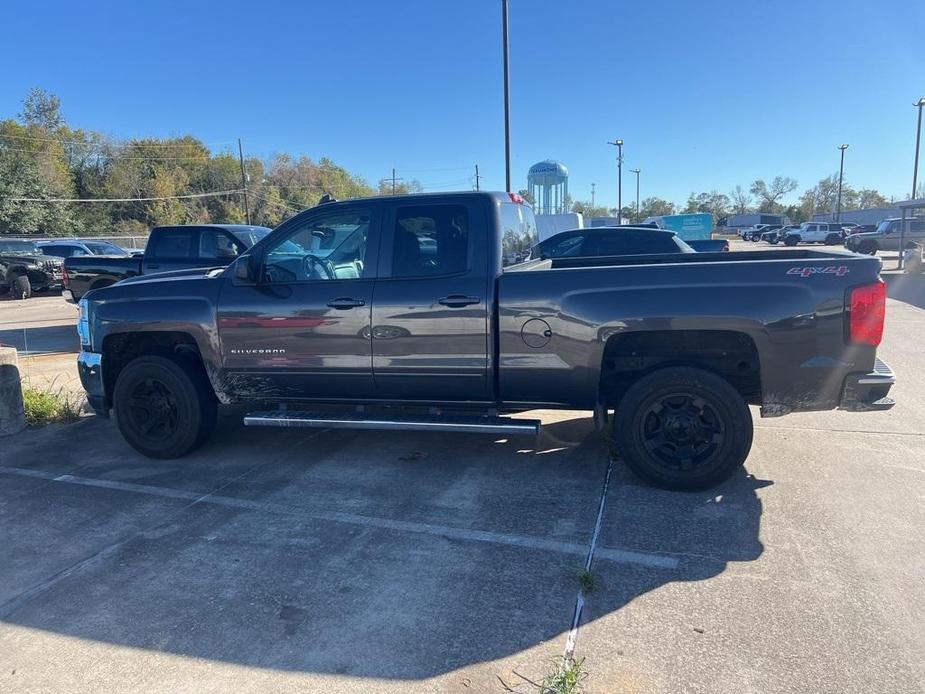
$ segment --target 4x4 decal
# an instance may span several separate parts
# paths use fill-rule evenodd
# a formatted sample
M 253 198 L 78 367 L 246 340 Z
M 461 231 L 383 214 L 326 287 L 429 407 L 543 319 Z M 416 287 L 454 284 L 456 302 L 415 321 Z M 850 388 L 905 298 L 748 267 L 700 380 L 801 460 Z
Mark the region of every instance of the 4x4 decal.
M 796 275 L 805 278 L 818 274 L 831 274 L 841 277 L 851 272 L 847 266 L 818 266 L 796 267 L 790 268 L 787 272 L 788 275 Z

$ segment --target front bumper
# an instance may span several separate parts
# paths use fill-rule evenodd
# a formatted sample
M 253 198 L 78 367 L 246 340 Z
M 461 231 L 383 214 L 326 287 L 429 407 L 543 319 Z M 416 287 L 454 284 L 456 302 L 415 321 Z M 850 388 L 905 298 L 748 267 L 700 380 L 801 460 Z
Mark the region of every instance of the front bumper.
M 860 373 L 849 375 L 845 380 L 839 405 L 839 409 L 857 412 L 862 411 L 873 411 L 890 409 L 895 405 L 895 401 L 888 396 L 889 390 L 895 382 L 895 375 L 889 366 L 877 357 L 875 364 L 874 371 L 866 374 Z
M 108 417 L 111 407 L 111 403 L 106 395 L 103 377 L 102 355 L 97 353 L 82 351 L 77 359 L 78 371 L 82 385 L 87 394 L 87 398 L 91 407 L 98 416 Z

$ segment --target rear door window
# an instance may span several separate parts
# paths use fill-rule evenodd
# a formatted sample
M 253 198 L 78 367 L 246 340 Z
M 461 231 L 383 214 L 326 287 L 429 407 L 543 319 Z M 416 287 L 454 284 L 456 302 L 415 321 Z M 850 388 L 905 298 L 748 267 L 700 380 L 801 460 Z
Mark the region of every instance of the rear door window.
M 186 229 L 178 228 L 174 229 L 164 229 L 155 235 L 153 248 L 148 250 L 149 255 L 160 258 L 190 258 L 195 257 L 198 250 L 195 246 L 194 241 L 198 236 L 197 230 L 192 228 Z
M 469 217 L 467 208 L 462 205 L 445 204 L 398 208 L 392 254 L 392 277 L 420 277 L 450 275 L 468 270 L 469 245 Z

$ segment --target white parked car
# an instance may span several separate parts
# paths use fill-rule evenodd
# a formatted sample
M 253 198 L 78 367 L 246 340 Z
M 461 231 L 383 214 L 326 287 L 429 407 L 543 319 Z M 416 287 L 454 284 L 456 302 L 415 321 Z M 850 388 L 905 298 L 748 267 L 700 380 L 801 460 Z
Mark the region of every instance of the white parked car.
M 790 231 L 783 236 L 783 243 L 788 246 L 794 246 L 800 243 L 817 243 L 829 245 L 838 245 L 843 243 L 843 229 L 841 224 L 804 222 L 797 230 Z

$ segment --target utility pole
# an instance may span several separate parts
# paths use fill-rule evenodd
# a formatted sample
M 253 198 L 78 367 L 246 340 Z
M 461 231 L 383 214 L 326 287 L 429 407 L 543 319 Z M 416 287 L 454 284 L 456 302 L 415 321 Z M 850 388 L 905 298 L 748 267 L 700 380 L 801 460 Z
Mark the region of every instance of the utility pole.
M 912 104 L 918 108 L 918 119 L 915 150 L 915 157 L 912 192 L 910 199 L 915 199 L 917 192 L 917 180 L 919 160 L 920 143 L 922 122 L 922 114 L 923 106 L 925 106 L 925 97 L 921 97 L 916 103 Z
M 595 207 L 595 183 L 592 182 L 591 187 L 591 210 L 592 214 L 593 214 Z
M 838 147 L 841 153 L 840 166 L 838 192 L 837 197 L 836 222 L 840 221 L 841 204 L 842 194 L 843 171 L 844 167 L 844 158 L 845 150 L 850 146 L 847 144 L 843 144 Z
M 479 166 L 477 163 L 475 166 L 475 190 L 478 191 L 480 190 L 480 178 L 482 178 L 479 172 Z
M 618 148 L 618 155 L 617 159 L 618 167 L 618 184 L 617 189 L 618 197 L 617 214 L 618 224 L 622 223 L 622 164 L 623 160 L 622 149 L 624 142 L 621 138 L 608 143 L 607 144 L 615 146 Z
M 505 158 L 506 192 L 512 192 L 511 174 L 510 116 L 509 64 L 508 25 L 508 0 L 502 0 L 502 29 L 503 51 L 503 70 L 505 148 Z
M 640 214 L 639 210 L 640 200 L 640 169 L 631 169 L 631 172 L 636 174 L 636 206 L 635 221 L 637 224 L 640 220 Z
M 249 209 L 247 191 L 247 177 L 246 177 L 242 146 L 240 137 L 238 138 L 239 156 L 242 184 L 245 213 L 247 224 L 251 224 L 251 219 Z
M 403 180 L 401 177 L 396 177 L 396 169 L 392 167 L 391 185 L 391 189 L 392 195 L 396 195 L 396 182 Z

